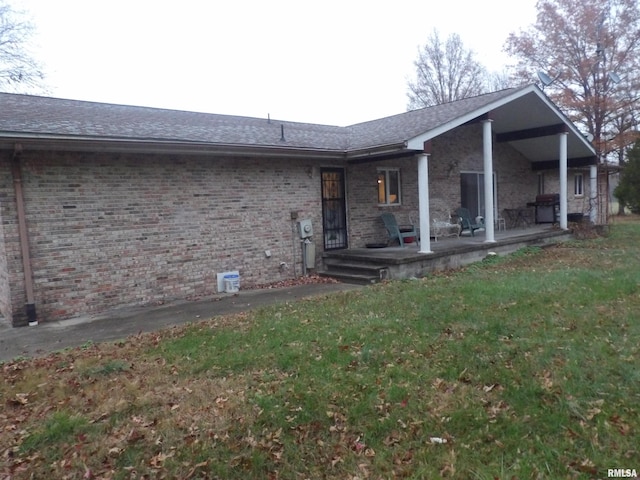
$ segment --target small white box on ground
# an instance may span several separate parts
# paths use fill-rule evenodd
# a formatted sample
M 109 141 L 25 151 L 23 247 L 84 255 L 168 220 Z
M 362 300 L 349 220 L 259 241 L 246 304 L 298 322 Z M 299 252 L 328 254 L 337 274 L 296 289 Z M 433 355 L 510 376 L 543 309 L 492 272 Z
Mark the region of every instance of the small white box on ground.
M 226 271 L 228 272 L 217 273 L 217 292 L 220 293 L 226 292 L 228 293 L 235 293 L 239 290 L 240 282 L 239 271 Z M 227 283 L 229 283 L 230 289 L 238 288 L 236 291 L 230 292 L 227 289 Z M 229 282 L 226 281 L 229 280 Z
M 235 293 L 239 291 L 240 282 L 239 275 L 224 275 L 225 291 L 227 293 Z

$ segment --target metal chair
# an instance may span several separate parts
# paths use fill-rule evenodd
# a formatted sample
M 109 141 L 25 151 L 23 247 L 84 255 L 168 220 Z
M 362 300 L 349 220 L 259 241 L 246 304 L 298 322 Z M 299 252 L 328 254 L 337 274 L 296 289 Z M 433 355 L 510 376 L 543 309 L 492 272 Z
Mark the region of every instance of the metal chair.
M 467 229 L 473 237 L 475 230 L 484 229 L 485 227 L 484 223 L 475 223 L 475 221 L 471 219 L 470 211 L 466 208 L 458 208 L 456 211 L 456 215 L 460 218 L 461 228 L 460 234 Z
M 410 238 L 414 238 L 417 243 L 418 239 L 418 233 L 416 227 L 413 225 L 398 225 L 395 216 L 391 213 L 383 213 L 381 217 L 389 236 L 389 241 L 398 240 L 400 246 L 404 247 L 405 243 L 404 239 Z

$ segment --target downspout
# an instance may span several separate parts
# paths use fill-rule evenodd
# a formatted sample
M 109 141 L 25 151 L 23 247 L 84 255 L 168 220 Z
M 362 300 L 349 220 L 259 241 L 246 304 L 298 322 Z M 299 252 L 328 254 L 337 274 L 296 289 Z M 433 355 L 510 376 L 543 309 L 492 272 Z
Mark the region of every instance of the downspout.
M 36 312 L 33 279 L 30 254 L 28 229 L 27 229 L 22 182 L 20 159 L 22 151 L 22 144 L 16 143 L 14 147 L 14 151 L 12 159 L 12 173 L 16 198 L 16 204 L 19 232 L 19 238 L 21 249 L 24 275 L 26 298 L 26 314 L 30 326 L 38 325 Z

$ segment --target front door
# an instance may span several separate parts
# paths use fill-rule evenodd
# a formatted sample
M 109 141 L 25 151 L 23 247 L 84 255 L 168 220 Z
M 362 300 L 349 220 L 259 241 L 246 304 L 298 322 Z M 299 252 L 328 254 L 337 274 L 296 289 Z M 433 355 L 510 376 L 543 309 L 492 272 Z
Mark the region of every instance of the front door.
M 323 229 L 324 235 L 324 250 L 340 249 L 347 248 L 346 200 L 345 191 L 345 177 L 344 170 L 339 168 L 321 168 Z

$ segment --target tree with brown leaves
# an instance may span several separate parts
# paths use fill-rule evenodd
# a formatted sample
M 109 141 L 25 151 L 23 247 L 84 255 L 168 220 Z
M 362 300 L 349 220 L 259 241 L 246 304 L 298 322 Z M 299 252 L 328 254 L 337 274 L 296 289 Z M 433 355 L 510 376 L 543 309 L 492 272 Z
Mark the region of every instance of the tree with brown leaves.
M 538 73 L 546 93 L 565 113 L 591 137 L 600 160 L 605 161 L 610 153 L 614 152 L 619 160 L 623 157 L 623 151 L 638 136 L 638 101 L 640 97 L 640 8 L 637 0 L 539 0 L 537 4 L 537 22 L 528 30 L 510 34 L 504 50 L 518 59 L 517 74 L 520 79 L 528 81 L 535 80 Z

